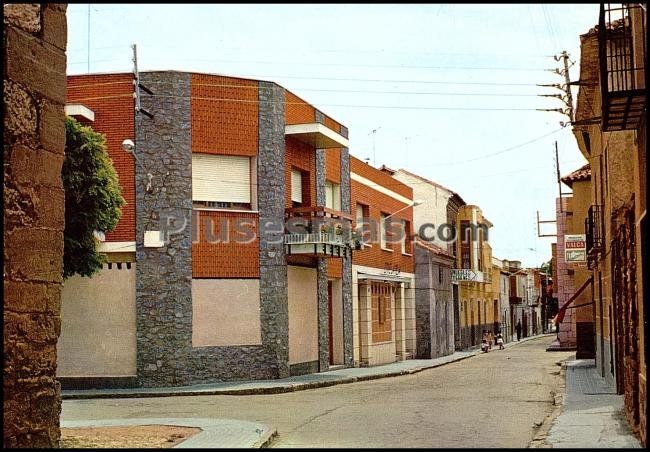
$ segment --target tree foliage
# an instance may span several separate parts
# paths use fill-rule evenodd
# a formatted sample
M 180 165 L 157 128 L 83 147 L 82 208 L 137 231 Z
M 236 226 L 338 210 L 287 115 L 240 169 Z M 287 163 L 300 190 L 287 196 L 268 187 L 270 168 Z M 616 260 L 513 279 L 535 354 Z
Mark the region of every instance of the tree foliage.
M 100 269 L 105 261 L 105 256 L 96 250 L 98 242 L 94 231 L 108 232 L 115 228 L 121 215 L 121 208 L 125 203 L 112 161 L 108 155 L 104 136 L 81 124 L 73 118 L 66 117 L 66 136 L 65 157 L 62 170 L 62 177 L 65 194 L 64 268 L 64 279 L 76 274 L 89 277 Z

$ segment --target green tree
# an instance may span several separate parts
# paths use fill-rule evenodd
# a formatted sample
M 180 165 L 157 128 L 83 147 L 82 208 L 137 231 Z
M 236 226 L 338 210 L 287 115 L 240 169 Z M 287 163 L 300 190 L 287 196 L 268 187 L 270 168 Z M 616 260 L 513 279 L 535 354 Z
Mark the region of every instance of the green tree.
M 64 279 L 76 274 L 90 277 L 101 268 L 106 257 L 96 250 L 98 242 L 94 231 L 109 232 L 115 228 L 121 215 L 121 208 L 125 203 L 112 161 L 108 155 L 104 136 L 70 117 L 66 117 L 66 135 L 65 157 L 62 170 L 62 177 L 65 194 L 64 268 Z

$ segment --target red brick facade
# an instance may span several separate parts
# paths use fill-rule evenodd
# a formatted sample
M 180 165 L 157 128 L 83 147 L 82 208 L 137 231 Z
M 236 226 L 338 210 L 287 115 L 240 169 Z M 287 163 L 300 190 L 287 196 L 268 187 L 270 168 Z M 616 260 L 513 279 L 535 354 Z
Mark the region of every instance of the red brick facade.
M 353 264 L 376 268 L 397 269 L 403 272 L 414 273 L 414 262 L 412 254 L 412 243 L 407 239 L 407 254 L 402 254 L 400 243 L 387 243 L 387 248 L 393 251 L 388 251 L 381 248 L 378 241 L 371 246 L 354 252 L 353 257 Z M 378 226 L 381 213 L 388 215 L 404 208 L 407 204 L 355 180 L 351 180 L 351 207 L 352 215 L 355 216 L 357 204 L 362 204 L 368 207 L 369 218 L 374 220 Z M 351 171 L 369 180 L 373 183 L 392 191 L 411 200 L 413 195 L 411 188 L 388 175 L 354 157 L 350 156 L 350 163 Z M 390 220 L 394 221 L 405 220 L 410 224 L 412 235 L 412 206 L 394 215 Z
M 133 90 L 133 76 L 130 72 L 121 74 L 104 74 L 69 76 L 67 80 L 67 89 L 66 104 L 81 104 L 92 110 L 96 116 L 94 122 L 88 124 L 96 131 L 105 135 L 108 153 L 112 160 L 118 176 L 126 204 L 122 208 L 122 216 L 114 231 L 106 234 L 106 241 L 135 241 L 135 170 L 133 157 L 122 149 L 122 142 L 126 139 L 135 140 L 135 126 Z

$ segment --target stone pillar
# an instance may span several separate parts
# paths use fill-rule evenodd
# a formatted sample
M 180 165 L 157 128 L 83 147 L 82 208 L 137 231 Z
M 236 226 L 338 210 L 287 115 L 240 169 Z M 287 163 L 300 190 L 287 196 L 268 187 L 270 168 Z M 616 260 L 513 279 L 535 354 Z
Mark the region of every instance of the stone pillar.
M 192 343 L 192 314 L 191 215 L 192 211 L 190 77 L 189 73 L 169 72 L 140 73 L 140 82 L 154 93 L 142 92 L 141 106 L 153 115 L 153 119 L 142 113 L 136 114 L 135 153 L 141 164 L 136 164 L 136 315 L 137 371 L 139 385 L 150 387 L 184 385 L 191 381 L 193 371 L 190 358 Z M 162 231 L 165 244 L 160 247 L 145 247 L 143 242 L 145 231 Z
M 342 292 L 343 316 L 344 365 L 351 368 L 354 364 L 353 357 L 353 312 L 352 289 L 352 259 L 350 253 L 346 257 L 342 258 Z M 341 210 L 346 213 L 352 213 L 351 196 L 349 152 L 348 148 L 342 148 L 340 153 L 341 157 L 340 171 L 341 175 Z M 347 129 L 341 126 L 341 134 L 347 138 L 348 134 Z
M 432 358 L 433 338 L 432 319 L 434 318 L 433 305 L 433 300 L 434 294 L 433 289 L 432 264 L 428 252 L 419 246 L 415 246 L 415 306 L 416 328 L 416 357 L 424 359 Z
M 287 267 L 284 243 L 285 178 L 284 89 L 271 82 L 259 82 L 259 129 L 258 172 L 258 196 L 260 247 L 260 310 L 262 334 L 262 344 L 275 359 L 277 363 L 277 378 L 289 377 L 289 332 L 287 280 Z
M 3 346 L 3 445 L 9 448 L 34 448 L 57 447 L 60 438 L 59 419 L 61 410 L 60 387 L 55 378 L 57 342 L 60 332 L 60 303 L 63 268 L 64 195 L 61 177 L 65 143 L 64 108 L 66 89 L 66 47 L 67 39 L 66 4 L 3 4 L 4 126 L 3 148 L 4 170 L 4 223 L 3 319 L 4 325 Z
M 328 295 L 327 258 L 318 258 L 317 273 L 317 292 L 318 314 L 318 338 L 319 360 L 319 371 L 321 372 L 329 370 L 329 324 Z M 326 178 L 325 155 L 326 149 L 316 149 L 316 178 L 316 206 L 325 206 L 326 202 L 325 184 Z M 320 112 L 316 109 L 317 117 Z

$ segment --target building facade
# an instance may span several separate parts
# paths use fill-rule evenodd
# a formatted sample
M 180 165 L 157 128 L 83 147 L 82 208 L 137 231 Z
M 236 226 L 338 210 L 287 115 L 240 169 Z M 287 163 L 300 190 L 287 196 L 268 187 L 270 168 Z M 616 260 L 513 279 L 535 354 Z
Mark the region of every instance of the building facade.
M 594 306 L 592 302 L 592 282 L 591 273 L 587 267 L 586 240 L 584 233 L 584 226 L 591 200 L 591 170 L 588 163 L 560 180 L 573 190 L 573 195 L 556 199 L 557 211 L 557 230 L 558 302 L 559 312 L 555 322 L 558 326 L 557 341 L 549 346 L 549 350 L 576 350 L 577 359 L 594 358 Z
M 100 249 L 109 257 L 104 269 L 91 279 L 72 278 L 64 283 L 58 374 L 63 384 L 167 386 L 226 380 L 275 378 L 326 370 L 332 365 L 353 366 L 350 164 L 346 128 L 282 87 L 271 82 L 186 72 L 163 71 L 139 73 L 140 99 L 133 101 L 133 74 L 104 74 L 68 77 L 68 114 L 73 114 L 106 135 L 109 156 L 113 159 L 127 204 L 116 230 L 107 233 Z M 136 143 L 133 153 L 125 152 L 121 144 L 126 138 Z
M 354 359 L 355 365 L 366 366 L 388 363 L 415 357 L 416 351 L 415 277 L 414 271 L 413 228 L 413 190 L 386 173 L 354 157 L 350 157 L 351 205 L 355 214 L 355 226 L 360 237 L 360 249 L 354 252 L 352 260 L 352 280 Z
M 639 434 L 642 444 L 647 445 L 647 411 L 645 331 L 647 324 L 643 303 L 647 298 L 647 199 L 646 182 L 647 174 L 646 143 L 647 99 L 645 67 L 647 63 L 647 13 L 643 4 L 601 4 L 599 25 L 581 36 L 580 87 L 573 131 L 583 156 L 589 161 L 592 173 L 591 201 L 585 225 L 587 259 L 594 283 L 596 365 L 601 375 L 615 385 L 618 393 L 624 395 L 626 417 L 633 430 Z
M 492 254 L 488 239 L 489 229 L 493 226 L 483 215 L 481 209 L 474 205 L 460 206 L 456 226 L 458 236 L 456 242 L 456 265 L 452 277 L 459 285 L 461 348 L 473 347 L 480 344 L 483 330 L 493 331 L 495 322 L 499 319 L 498 304 L 496 312 L 493 298 L 494 292 L 492 288 Z
M 459 296 L 458 283 L 453 281 L 451 275 L 455 262 L 455 242 L 453 238 L 459 207 L 465 203 L 457 193 L 437 183 L 403 169 L 391 170 L 383 168 L 396 179 L 411 187 L 413 191 L 413 199 L 419 203 L 413 210 L 413 220 L 418 236 L 415 246 L 416 298 L 416 323 L 418 350 L 417 357 L 422 358 L 433 358 L 450 354 L 460 345 L 459 314 Z

